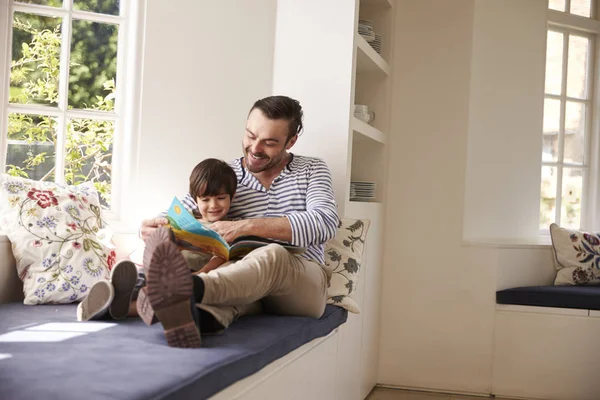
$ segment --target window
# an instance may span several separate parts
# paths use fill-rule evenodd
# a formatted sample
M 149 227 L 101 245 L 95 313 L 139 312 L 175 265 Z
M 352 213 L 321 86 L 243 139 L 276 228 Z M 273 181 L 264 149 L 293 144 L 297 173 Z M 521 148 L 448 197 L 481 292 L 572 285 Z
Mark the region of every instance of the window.
M 0 32 L 0 41 L 6 34 L 8 74 L 8 85 L 3 94 L 0 131 L 3 151 L 0 160 L 8 174 L 39 180 L 53 180 L 58 183 L 77 184 L 87 181 L 93 181 L 101 196 L 101 202 L 105 209 L 112 210 L 116 208 L 117 187 L 114 183 L 115 160 L 118 156 L 124 124 L 124 87 L 127 26 L 127 0 L 14 0 L 8 2 L 6 20 L 10 21 L 7 32 Z
M 571 14 L 589 18 L 592 17 L 592 13 L 593 7 L 592 0 L 549 0 L 549 8 L 556 11 L 567 12 Z
M 593 120 L 598 117 L 594 112 L 593 101 L 594 95 L 595 34 L 589 33 L 590 24 L 581 24 L 588 19 L 579 18 L 592 16 L 593 6 L 591 0 L 550 0 L 549 5 L 550 9 L 562 11 L 566 13 L 549 13 L 550 17 L 547 40 L 543 132 L 542 174 L 541 187 L 540 229 L 547 230 L 550 223 L 554 222 L 566 228 L 576 229 L 588 225 L 592 215 L 592 208 L 597 207 L 591 200 L 597 187 L 593 182 L 596 173 L 592 167 L 594 158 L 600 156 L 591 151 L 598 134 L 592 130 Z M 567 14 L 566 10 L 578 17 Z

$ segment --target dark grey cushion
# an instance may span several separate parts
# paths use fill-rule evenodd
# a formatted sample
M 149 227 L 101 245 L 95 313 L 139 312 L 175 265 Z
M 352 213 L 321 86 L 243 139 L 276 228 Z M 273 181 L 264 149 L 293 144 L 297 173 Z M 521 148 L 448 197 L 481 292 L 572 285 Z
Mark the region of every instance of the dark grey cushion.
M 498 291 L 496 297 L 497 303 L 502 304 L 506 304 L 538 306 L 566 308 L 585 309 L 600 310 L 600 286 L 537 286 L 533 287 L 520 287 Z
M 322 319 L 265 315 L 249 316 L 236 321 L 223 334 L 203 337 L 203 349 L 180 349 L 167 347 L 160 324 L 149 327 L 136 318 L 119 321 L 115 327 L 54 343 L 0 343 L 0 353 L 11 354 L 12 358 L 0 359 L 0 398 L 13 399 L 83 399 L 87 400 L 113 398 L 122 399 L 205 399 L 239 380 L 256 372 L 271 362 L 312 340 L 326 335 L 347 320 L 347 312 L 339 307 L 328 305 Z M 74 305 L 48 305 L 34 306 L 13 303 L 0 305 L 0 334 L 50 322 L 75 322 L 76 309 Z

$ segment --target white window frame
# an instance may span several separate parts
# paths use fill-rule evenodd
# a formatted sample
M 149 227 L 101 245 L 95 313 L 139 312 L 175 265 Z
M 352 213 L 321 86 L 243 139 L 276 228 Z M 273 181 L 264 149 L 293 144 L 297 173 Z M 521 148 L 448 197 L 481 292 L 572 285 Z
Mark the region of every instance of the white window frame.
M 600 52 L 600 21 L 554 10 L 548 10 L 548 31 L 556 31 L 590 37 L 595 44 L 590 50 L 589 69 L 592 73 L 588 83 L 589 100 L 573 99 L 566 96 L 566 80 L 568 56 L 568 52 L 563 53 L 563 78 L 561 95 L 551 95 L 544 93 L 544 98 L 557 99 L 561 100 L 561 120 L 559 129 L 563 135 L 561 136 L 559 153 L 557 162 L 542 162 L 542 166 L 549 166 L 558 167 L 556 216 L 560 222 L 561 205 L 562 187 L 562 167 L 568 167 L 583 168 L 583 186 L 581 204 L 581 216 L 580 229 L 589 230 L 600 229 L 600 166 L 600 71 L 598 71 Z M 588 105 L 586 114 L 585 151 L 583 165 L 563 163 L 564 144 L 564 129 L 565 107 L 567 99 L 577 102 L 584 102 Z M 592 7 L 592 16 L 597 15 L 595 7 Z M 564 39 L 566 45 L 569 38 L 565 34 Z M 541 233 L 548 234 L 548 230 L 544 229 Z M 571 2 L 567 0 L 567 11 Z
M 0 164 L 2 174 L 5 169 L 8 140 L 7 134 L 8 124 L 8 114 L 16 112 L 34 115 L 45 115 L 57 118 L 59 132 L 56 156 L 56 171 L 64 171 L 64 157 L 65 123 L 71 118 L 110 120 L 114 122 L 114 130 L 111 181 L 111 209 L 103 213 L 105 218 L 111 225 L 115 231 L 134 231 L 135 227 L 122 225 L 124 210 L 127 206 L 126 190 L 135 179 L 134 173 L 138 157 L 140 99 L 142 77 L 143 41 L 146 0 L 120 0 L 121 14 L 117 16 L 73 10 L 73 0 L 63 0 L 63 8 L 21 3 L 10 0 L 0 6 L 0 26 L 7 27 L 0 31 Z M 31 104 L 8 104 L 8 96 L 10 81 L 9 73 L 11 64 L 12 21 L 14 12 L 32 12 L 39 15 L 58 17 L 62 18 L 61 33 L 61 68 L 59 82 L 59 101 L 57 106 L 50 106 Z M 116 98 L 113 112 L 103 112 L 91 110 L 69 110 L 67 88 L 71 42 L 71 19 L 78 19 L 118 25 L 117 77 Z M 64 183 L 64 176 L 58 172 L 55 179 L 59 183 Z

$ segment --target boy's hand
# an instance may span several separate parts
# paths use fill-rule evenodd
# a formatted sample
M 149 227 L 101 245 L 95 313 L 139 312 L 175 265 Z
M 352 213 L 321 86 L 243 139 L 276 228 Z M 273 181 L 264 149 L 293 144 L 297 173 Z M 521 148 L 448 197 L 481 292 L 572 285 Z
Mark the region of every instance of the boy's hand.
M 209 227 L 221 235 L 228 243 L 232 243 L 235 239 L 241 236 L 248 235 L 247 228 L 247 224 L 245 220 L 238 221 L 218 221 L 211 224 Z

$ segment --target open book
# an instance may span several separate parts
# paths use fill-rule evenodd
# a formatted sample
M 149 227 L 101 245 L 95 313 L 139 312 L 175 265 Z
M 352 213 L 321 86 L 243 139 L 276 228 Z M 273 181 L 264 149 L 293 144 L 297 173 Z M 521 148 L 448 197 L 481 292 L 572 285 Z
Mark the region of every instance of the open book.
M 304 252 L 305 248 L 295 246 L 282 242 L 255 236 L 243 236 L 234 240 L 232 244 L 228 244 L 224 238 L 215 231 L 204 225 L 195 218 L 183 205 L 175 196 L 167 213 L 167 217 L 176 238 L 176 242 L 181 249 L 208 254 L 216 255 L 226 260 L 241 258 L 255 249 L 272 243 L 276 243 L 281 245 L 294 254 L 300 254 Z

